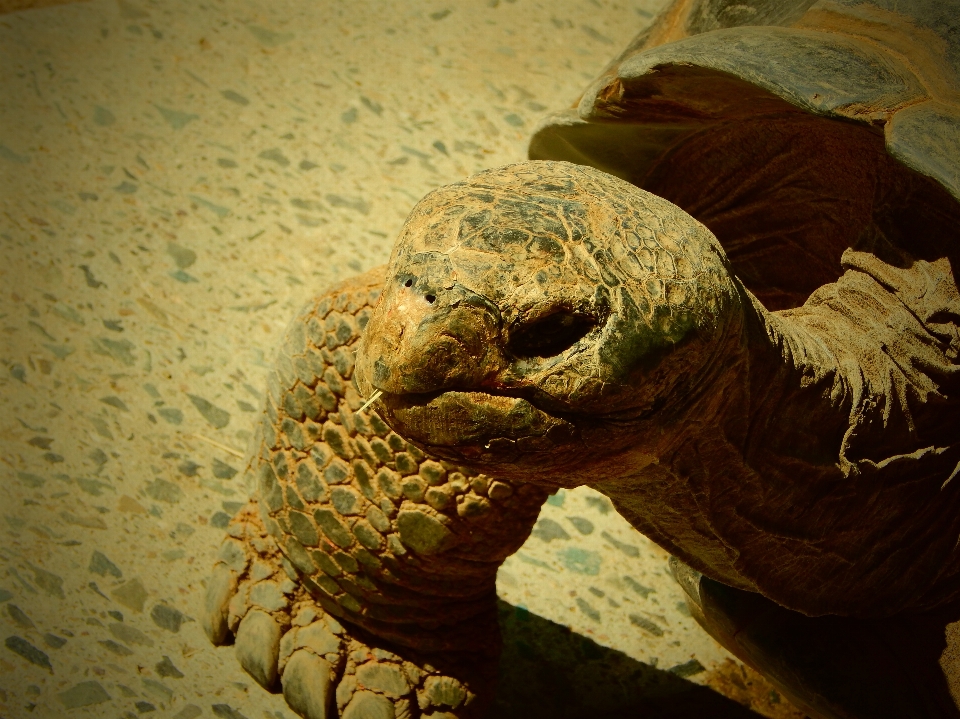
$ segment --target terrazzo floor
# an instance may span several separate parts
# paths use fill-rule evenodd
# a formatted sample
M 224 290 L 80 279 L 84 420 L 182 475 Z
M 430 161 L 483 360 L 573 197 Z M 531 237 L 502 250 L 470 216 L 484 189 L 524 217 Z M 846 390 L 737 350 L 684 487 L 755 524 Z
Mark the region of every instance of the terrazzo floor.
M 466 1 L 97 0 L 0 14 L 0 515 L 0 628 L 0 717 L 294 717 L 281 698 L 263 691 L 238 668 L 231 647 L 213 649 L 194 620 L 224 527 L 250 491 L 237 471 L 259 409 L 264 381 L 279 334 L 299 306 L 330 283 L 383 263 L 406 212 L 426 191 L 479 170 L 525 158 L 526 139 L 539 117 L 576 99 L 581 88 L 658 12 L 660 0 Z M 530 540 L 501 570 L 498 583 L 506 645 L 496 717 L 801 717 L 772 688 L 729 656 L 697 627 L 667 570 L 665 553 L 630 528 L 602 495 L 582 488 L 551 497 Z

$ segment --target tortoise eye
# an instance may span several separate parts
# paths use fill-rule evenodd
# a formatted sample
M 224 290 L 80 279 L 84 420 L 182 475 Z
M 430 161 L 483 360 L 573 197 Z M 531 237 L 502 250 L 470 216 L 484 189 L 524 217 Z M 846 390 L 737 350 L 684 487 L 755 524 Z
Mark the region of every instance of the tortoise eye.
M 559 310 L 521 325 L 511 331 L 507 349 L 510 353 L 518 357 L 551 357 L 561 354 L 572 347 L 597 326 L 595 318 L 567 310 Z
M 413 280 L 409 278 L 404 282 L 404 287 L 411 287 L 413 283 Z

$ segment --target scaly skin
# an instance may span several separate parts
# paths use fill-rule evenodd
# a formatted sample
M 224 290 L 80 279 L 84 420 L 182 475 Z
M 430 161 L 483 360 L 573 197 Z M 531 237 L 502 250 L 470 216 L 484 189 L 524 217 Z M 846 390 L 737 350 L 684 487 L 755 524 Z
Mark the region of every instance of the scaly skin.
M 357 413 L 363 401 L 353 384 L 354 347 L 382 286 L 382 268 L 348 281 L 308 305 L 289 327 L 270 386 L 267 404 L 247 469 L 258 482 L 258 496 L 232 521 L 207 591 L 204 626 L 214 644 L 225 644 L 234 636 L 238 658 L 246 671 L 266 689 L 281 688 L 292 709 L 307 719 L 389 717 L 465 718 L 479 716 L 491 697 L 499 652 L 495 586 L 497 568 L 528 536 L 548 492 L 538 487 L 494 480 L 429 458 L 390 430 L 372 409 Z

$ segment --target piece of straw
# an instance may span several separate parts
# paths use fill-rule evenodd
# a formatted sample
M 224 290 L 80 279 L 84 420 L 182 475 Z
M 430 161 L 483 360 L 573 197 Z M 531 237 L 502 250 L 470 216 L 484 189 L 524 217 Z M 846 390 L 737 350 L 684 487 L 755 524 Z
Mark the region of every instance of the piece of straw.
M 200 440 L 220 449 L 223 451 L 241 459 L 244 459 L 244 454 L 239 451 L 207 437 L 203 435 L 194 433 L 186 433 L 186 436 Z
M 381 397 L 383 393 L 378 388 L 365 403 L 358 409 L 358 413 L 363 412 Z

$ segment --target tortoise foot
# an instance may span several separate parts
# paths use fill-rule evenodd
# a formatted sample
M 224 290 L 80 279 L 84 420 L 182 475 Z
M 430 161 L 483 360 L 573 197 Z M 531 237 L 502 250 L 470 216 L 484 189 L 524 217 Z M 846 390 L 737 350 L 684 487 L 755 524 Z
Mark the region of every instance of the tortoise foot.
M 687 595 L 693 616 L 721 645 L 762 674 L 796 705 L 814 719 L 960 719 L 958 662 L 951 659 L 957 653 L 960 605 L 922 614 L 903 614 L 880 618 L 860 618 L 833 616 L 810 617 L 787 609 L 756 593 L 735 589 L 705 577 L 673 558 L 670 568 Z
M 253 501 L 232 521 L 207 587 L 202 623 L 210 641 L 216 645 L 234 644 L 236 656 L 244 670 L 267 691 L 281 692 L 291 709 L 305 719 L 464 719 L 481 716 L 493 693 L 498 656 L 464 647 L 462 652 L 423 654 L 387 643 L 328 614 L 301 586 L 294 573 L 287 574 L 277 543 L 264 529 Z

